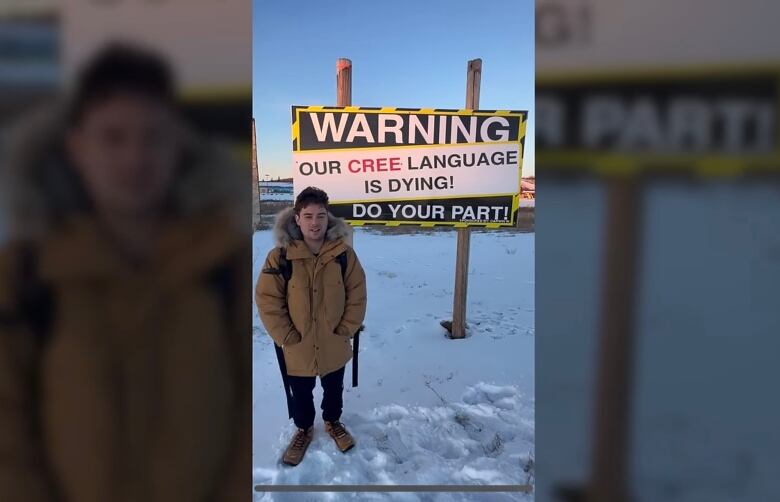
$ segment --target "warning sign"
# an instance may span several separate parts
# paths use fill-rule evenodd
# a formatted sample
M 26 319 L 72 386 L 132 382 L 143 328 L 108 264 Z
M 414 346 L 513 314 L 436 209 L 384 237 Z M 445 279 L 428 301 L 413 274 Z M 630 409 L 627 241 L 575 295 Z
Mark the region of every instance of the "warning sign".
M 776 170 L 780 153 L 778 113 L 780 98 L 780 73 L 775 69 L 752 68 L 739 71 L 691 67 L 688 71 L 662 72 L 651 76 L 647 73 L 581 74 L 568 78 L 538 76 L 536 93 L 538 157 L 547 170 L 580 172 L 589 171 L 602 175 L 646 172 L 671 173 L 693 173 L 716 176 Z
M 292 110 L 294 185 L 296 194 L 308 186 L 318 186 L 329 194 L 333 213 L 356 225 L 368 223 L 391 225 L 403 224 L 500 227 L 514 225 L 518 205 L 527 112 L 520 111 L 294 106 Z

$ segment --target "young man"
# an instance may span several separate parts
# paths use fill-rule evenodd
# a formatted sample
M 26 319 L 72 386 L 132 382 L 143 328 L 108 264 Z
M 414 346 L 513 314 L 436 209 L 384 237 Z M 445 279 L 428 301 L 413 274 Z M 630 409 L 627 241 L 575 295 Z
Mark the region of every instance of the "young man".
M 345 452 L 354 446 L 354 440 L 341 422 L 343 385 L 345 366 L 352 356 L 350 339 L 360 328 L 366 312 L 366 287 L 365 274 L 353 249 L 343 241 L 349 230 L 345 223 L 328 212 L 328 195 L 320 189 L 309 187 L 298 195 L 294 207 L 283 211 L 277 216 L 274 232 L 277 247 L 269 252 L 257 283 L 256 300 L 262 322 L 275 343 L 282 348 L 293 399 L 293 418 L 297 429 L 282 459 L 288 466 L 300 463 L 313 437 L 315 410 L 312 393 L 318 376 L 323 389 L 322 412 L 326 432 L 334 439 L 339 450 Z M 285 259 L 293 269 L 288 281 L 282 272 Z M 342 271 L 342 259 L 346 264 Z
M 13 135 L 11 160 L 2 164 L 2 188 L 8 190 L 9 239 L 0 252 L 0 500 L 46 502 L 60 500 L 229 501 L 247 498 L 251 480 L 251 309 L 241 299 L 251 285 L 250 210 L 236 194 L 246 192 L 246 169 L 205 140 L 187 135 L 179 114 L 173 80 L 166 62 L 151 52 L 116 44 L 96 54 L 79 75 L 65 107 L 45 110 Z

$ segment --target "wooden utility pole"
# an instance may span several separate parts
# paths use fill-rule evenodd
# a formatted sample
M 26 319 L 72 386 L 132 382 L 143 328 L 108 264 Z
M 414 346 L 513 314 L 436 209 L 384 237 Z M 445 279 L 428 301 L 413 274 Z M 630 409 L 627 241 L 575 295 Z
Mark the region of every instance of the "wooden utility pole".
M 336 70 L 336 88 L 337 96 L 336 105 L 341 107 L 352 106 L 352 63 L 350 59 L 344 58 L 337 59 Z M 345 240 L 351 247 L 353 244 L 353 228 L 348 224 L 349 233 Z
M 451 332 L 451 337 L 457 339 L 466 337 L 466 322 L 468 274 L 470 245 L 470 228 L 457 228 L 457 253 L 455 271 L 455 282 L 453 312 L 453 320 Z M 468 61 L 467 71 L 466 108 L 473 110 L 479 107 L 480 86 L 482 65 L 481 58 Z
M 260 220 L 259 184 L 259 179 L 257 155 L 255 120 L 253 117 L 252 122 L 252 157 L 251 161 L 252 173 L 252 229 L 253 231 L 257 230 Z
M 628 475 L 631 402 L 630 396 L 633 379 L 635 324 L 635 301 L 638 282 L 637 277 L 639 226 L 641 219 L 641 181 L 634 177 L 620 177 L 607 180 L 607 229 L 606 248 L 603 258 L 604 280 L 600 309 L 601 330 L 598 346 L 596 401 L 593 430 L 594 434 L 590 482 L 587 488 L 587 502 L 627 502 L 629 498 Z
M 352 63 L 350 59 L 345 58 L 341 58 L 337 60 L 336 68 L 337 86 L 337 106 L 343 107 L 352 105 L 352 95 L 351 91 L 352 87 L 351 81 L 352 69 Z

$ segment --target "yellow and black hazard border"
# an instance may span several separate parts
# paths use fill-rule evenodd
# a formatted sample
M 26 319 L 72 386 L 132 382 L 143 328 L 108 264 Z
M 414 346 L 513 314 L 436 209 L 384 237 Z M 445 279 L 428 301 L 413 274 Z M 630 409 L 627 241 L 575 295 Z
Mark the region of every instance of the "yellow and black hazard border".
M 247 166 L 251 165 L 251 124 L 247 128 L 247 117 L 251 116 L 252 90 L 250 85 L 236 85 L 234 86 L 195 86 L 184 89 L 179 96 L 180 110 L 187 121 L 195 126 L 199 132 L 225 142 L 238 159 L 247 162 Z
M 725 95 L 755 97 L 759 93 L 773 104 L 774 115 L 772 121 L 774 143 L 771 148 L 758 152 L 727 153 L 714 150 L 697 152 L 665 153 L 617 152 L 615 148 L 596 149 L 586 148 L 573 142 L 562 147 L 551 147 L 543 143 L 542 135 L 537 134 L 536 161 L 541 173 L 581 175 L 594 175 L 599 177 L 653 175 L 712 177 L 729 177 L 749 174 L 780 175 L 780 65 L 752 64 L 748 65 L 705 65 L 682 68 L 651 68 L 639 70 L 622 70 L 537 73 L 536 90 L 537 101 L 553 96 L 561 96 L 561 100 L 570 104 L 575 101 L 577 92 L 597 92 L 603 95 L 620 95 L 626 91 L 638 91 L 652 96 L 654 92 L 677 88 L 684 90 L 686 95 L 707 98 L 721 90 Z M 571 124 L 578 119 L 565 112 L 562 121 Z
M 494 229 L 516 225 L 521 196 L 522 165 L 525 148 L 528 112 L 515 110 L 482 110 L 427 108 L 335 106 L 292 106 L 292 142 L 293 152 L 297 154 L 366 150 L 374 149 L 378 150 L 469 146 L 484 143 L 386 144 L 371 146 L 364 145 L 358 148 L 341 148 L 332 146 L 328 148 L 302 148 L 301 114 L 309 112 L 331 112 L 357 114 L 378 114 L 413 115 L 496 117 L 504 117 L 516 119 L 517 123 L 511 132 L 507 141 L 490 141 L 491 145 L 506 144 L 519 145 L 518 166 L 518 185 L 513 192 L 497 194 L 484 194 L 396 199 L 376 199 L 337 201 L 330 204 L 331 211 L 354 226 L 411 226 L 428 228 L 439 227 L 453 227 L 457 228 L 474 227 Z M 500 213 L 499 207 L 505 208 L 505 218 L 485 219 L 467 219 L 460 221 L 433 221 L 410 218 L 392 219 L 387 211 L 389 205 L 401 204 L 408 205 L 442 206 L 449 210 L 453 204 L 475 205 L 492 204 L 495 213 Z M 362 219 L 354 216 L 355 205 L 380 207 L 380 216 Z
M 365 107 L 349 106 L 345 107 L 329 106 L 301 106 L 293 105 L 292 110 L 292 140 L 293 152 L 299 153 L 326 150 L 331 151 L 350 150 L 367 147 L 356 144 L 346 148 L 307 148 L 303 145 L 301 113 L 327 112 L 336 113 L 378 115 L 382 114 L 407 115 L 460 116 L 484 118 L 495 117 L 504 117 L 518 121 L 508 140 L 502 143 L 511 144 L 519 143 L 524 149 L 525 136 L 527 125 L 527 111 L 505 110 L 480 110 L 458 109 L 423 108 L 383 107 Z M 434 147 L 438 146 L 447 147 L 454 147 L 457 143 L 435 144 L 426 144 L 422 143 L 416 144 L 377 144 L 368 148 L 384 149 L 393 148 Z M 491 142 L 491 144 L 499 144 L 502 142 Z M 473 143 L 461 143 L 465 145 Z

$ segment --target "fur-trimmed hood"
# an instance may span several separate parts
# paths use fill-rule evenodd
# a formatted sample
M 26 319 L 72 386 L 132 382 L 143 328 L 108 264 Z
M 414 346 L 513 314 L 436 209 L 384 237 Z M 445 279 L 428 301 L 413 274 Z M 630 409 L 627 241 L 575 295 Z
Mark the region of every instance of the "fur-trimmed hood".
M 0 188 L 3 192 L 0 197 L 4 206 L 0 211 L 7 220 L 7 238 L 37 239 L 45 235 L 69 216 L 89 208 L 88 198 L 76 174 L 65 162 L 63 142 L 65 130 L 63 103 L 50 103 L 31 113 L 7 134 L 2 150 L 4 159 L 0 167 Z M 175 175 L 170 196 L 170 207 L 177 215 L 188 216 L 216 209 L 227 210 L 239 231 L 246 232 L 250 229 L 251 198 L 236 196 L 248 191 L 250 175 L 232 156 L 226 148 L 188 131 L 184 139 L 181 167 Z
M 294 208 L 290 207 L 281 211 L 276 215 L 275 222 L 273 229 L 273 236 L 275 245 L 279 247 L 287 247 L 291 245 L 293 241 L 304 239 L 299 227 L 295 221 L 295 215 Z M 345 239 L 350 235 L 350 229 L 343 219 L 335 216 L 329 212 L 328 215 L 328 227 L 326 232 L 325 241 L 332 241 L 340 238 Z

